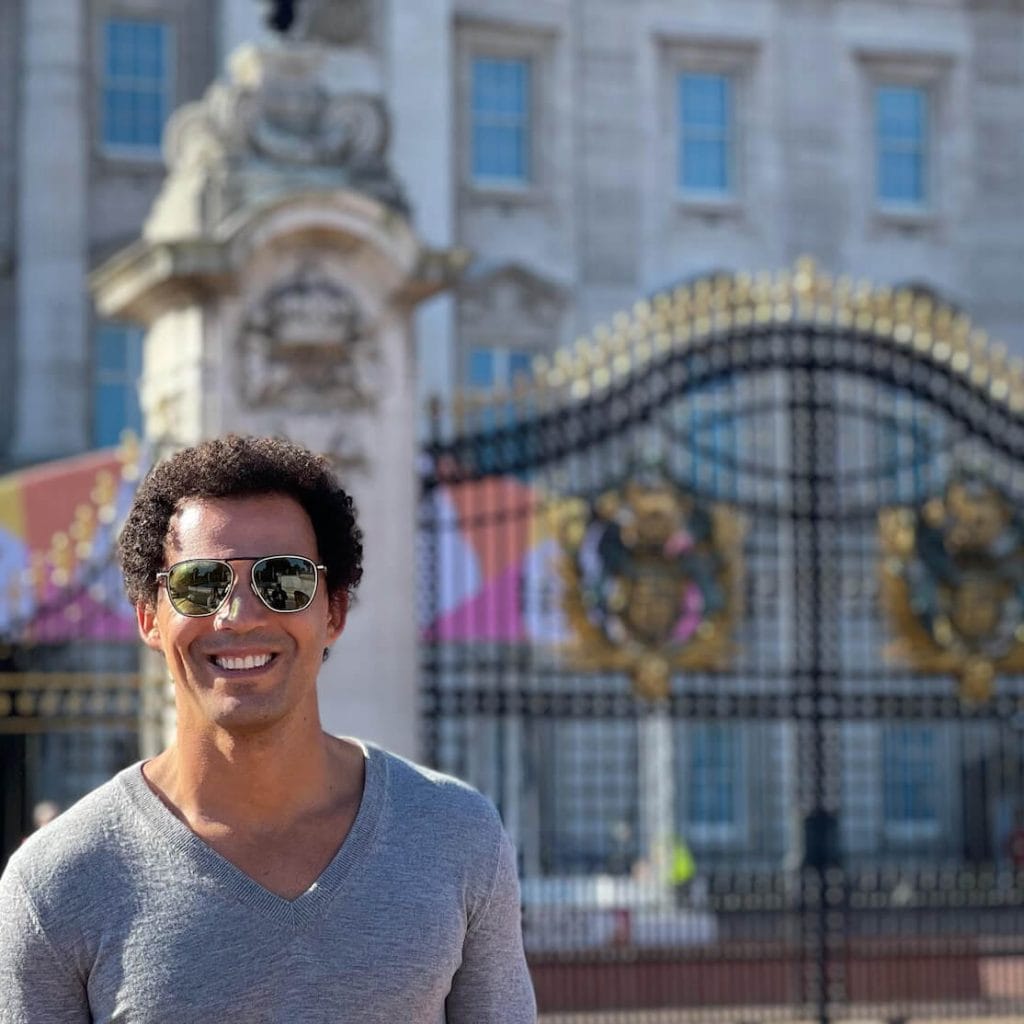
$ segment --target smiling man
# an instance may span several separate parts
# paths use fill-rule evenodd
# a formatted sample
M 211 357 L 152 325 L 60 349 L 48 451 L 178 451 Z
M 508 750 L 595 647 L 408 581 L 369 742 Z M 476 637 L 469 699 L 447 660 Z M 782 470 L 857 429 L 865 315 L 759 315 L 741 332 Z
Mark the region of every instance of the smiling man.
M 0 1021 L 244 1024 L 519 1024 L 537 1019 L 523 952 L 513 850 L 492 805 L 471 788 L 357 740 L 332 736 L 321 729 L 316 688 L 319 666 L 341 633 L 362 569 L 361 537 L 350 500 L 322 459 L 286 441 L 230 437 L 184 450 L 154 468 L 141 485 L 121 536 L 122 569 L 144 643 L 163 654 L 175 688 L 176 742 L 153 759 L 131 766 L 23 844 L 0 880 Z

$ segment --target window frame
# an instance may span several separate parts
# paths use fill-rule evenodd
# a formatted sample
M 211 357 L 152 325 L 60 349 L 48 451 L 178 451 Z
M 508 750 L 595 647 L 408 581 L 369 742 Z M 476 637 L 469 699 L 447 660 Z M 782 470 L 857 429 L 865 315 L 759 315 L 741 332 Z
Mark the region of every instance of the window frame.
M 556 113 L 542 99 L 551 95 L 553 68 L 557 31 L 553 27 L 459 18 L 456 29 L 456 81 L 455 156 L 458 187 L 471 205 L 479 201 L 515 204 L 533 204 L 544 200 L 551 184 L 552 176 L 549 163 L 553 156 L 550 129 Z M 526 180 L 476 177 L 474 173 L 472 140 L 473 124 L 473 69 L 476 59 L 524 61 L 529 67 L 528 105 L 528 172 Z
M 747 152 L 755 145 L 754 134 L 760 130 L 755 112 L 751 109 L 755 94 L 751 83 L 757 74 L 762 42 L 758 38 L 707 36 L 663 36 L 659 38 L 660 54 L 661 135 L 664 140 L 662 162 L 665 194 L 683 212 L 711 216 L 740 215 L 752 190 L 749 169 L 751 162 Z M 725 191 L 684 188 L 682 182 L 682 97 L 681 78 L 687 74 L 721 76 L 729 81 L 729 146 L 728 163 L 729 189 Z
M 103 157 L 119 160 L 127 160 L 145 163 L 157 163 L 162 161 L 163 134 L 168 120 L 175 111 L 178 85 L 177 61 L 178 55 L 177 33 L 179 27 L 171 16 L 160 16 L 159 12 L 139 12 L 121 9 L 106 12 L 98 19 L 96 27 L 96 59 L 94 63 L 96 77 L 95 104 L 96 123 L 95 136 L 97 149 Z M 162 31 L 166 73 L 162 83 L 164 114 L 159 140 L 154 143 L 132 143 L 108 141 L 106 137 L 106 102 L 109 77 L 107 71 L 109 26 L 119 22 L 159 26 Z
M 900 228 L 927 228 L 941 217 L 950 200 L 945 187 L 944 163 L 953 156 L 950 150 L 956 125 L 946 122 L 951 101 L 949 96 L 956 58 L 950 53 L 907 50 L 854 49 L 853 55 L 859 66 L 860 76 L 859 111 L 861 130 L 851 136 L 850 143 L 860 142 L 859 151 L 854 158 L 863 161 L 861 169 L 867 212 L 879 225 Z M 925 201 L 921 204 L 884 201 L 879 196 L 877 117 L 875 102 L 878 87 L 906 87 L 924 90 L 928 104 L 924 175 L 926 192 Z

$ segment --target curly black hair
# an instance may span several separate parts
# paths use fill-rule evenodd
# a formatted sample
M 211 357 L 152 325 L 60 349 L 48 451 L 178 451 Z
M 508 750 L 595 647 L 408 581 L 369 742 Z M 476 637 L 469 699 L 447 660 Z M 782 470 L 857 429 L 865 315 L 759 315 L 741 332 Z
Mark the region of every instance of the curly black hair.
M 126 589 L 130 601 L 154 603 L 157 595 L 156 574 L 164 568 L 165 547 L 173 516 L 188 499 L 237 498 L 279 493 L 295 499 L 309 516 L 317 541 L 319 558 L 326 567 L 327 586 L 332 596 L 342 592 L 351 597 L 362 576 L 362 533 L 356 522 L 353 500 L 340 484 L 326 459 L 290 441 L 267 437 L 250 437 L 231 434 L 180 451 L 151 468 L 138 488 L 119 538 L 119 556 Z

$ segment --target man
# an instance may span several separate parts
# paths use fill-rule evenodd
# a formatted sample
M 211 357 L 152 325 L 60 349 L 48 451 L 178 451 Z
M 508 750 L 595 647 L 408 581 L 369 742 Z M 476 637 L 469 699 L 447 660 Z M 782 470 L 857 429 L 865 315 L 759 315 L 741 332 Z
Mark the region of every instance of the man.
M 21 846 L 0 881 L 0 1021 L 7 1023 L 243 1024 L 521 1024 L 537 1016 L 522 947 L 513 851 L 491 804 L 469 787 L 361 742 L 327 735 L 320 727 L 316 689 L 318 668 L 341 633 L 361 571 L 362 546 L 351 503 L 323 460 L 284 440 L 230 437 L 183 451 L 153 469 L 143 481 L 121 535 L 121 565 L 144 643 L 163 654 L 176 691 L 176 741 L 159 756 L 126 769 Z M 295 596 L 285 608 L 275 598 L 278 587 Z

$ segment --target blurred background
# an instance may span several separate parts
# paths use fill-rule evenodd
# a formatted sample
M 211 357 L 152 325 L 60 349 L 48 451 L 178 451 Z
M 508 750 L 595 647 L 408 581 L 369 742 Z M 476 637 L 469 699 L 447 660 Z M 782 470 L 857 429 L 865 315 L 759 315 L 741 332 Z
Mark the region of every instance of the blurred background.
M 378 698 L 362 694 L 354 728 L 342 693 L 326 724 L 372 737 L 470 780 L 495 800 L 520 853 L 526 946 L 546 1021 L 883 1021 L 1024 1018 L 1024 375 L 1024 4 L 1014 0 L 364 0 L 36 0 L 4 5 L 0 49 L 0 763 L 3 855 L 46 817 L 157 747 L 173 724 L 161 671 L 142 659 L 114 560 L 115 535 L 140 473 L 163 451 L 230 428 L 288 434 L 331 453 L 363 508 L 371 554 L 392 528 L 408 556 L 376 575 L 395 622 L 369 592 L 355 614 L 352 651 L 409 650 Z

